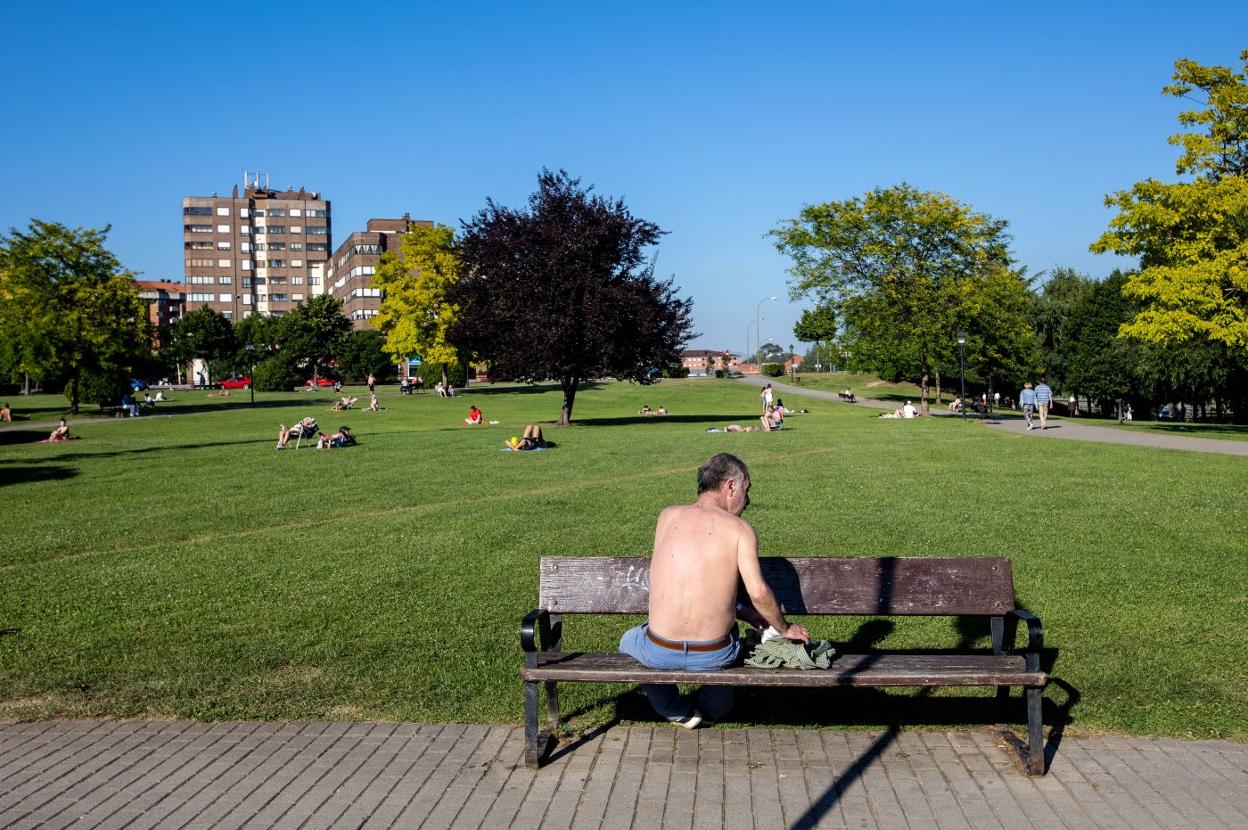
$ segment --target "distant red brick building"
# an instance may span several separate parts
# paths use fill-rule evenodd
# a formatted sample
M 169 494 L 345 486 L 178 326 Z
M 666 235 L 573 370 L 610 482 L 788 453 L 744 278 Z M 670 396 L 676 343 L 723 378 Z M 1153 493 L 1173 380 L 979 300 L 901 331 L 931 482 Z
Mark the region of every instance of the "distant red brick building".
M 739 370 L 741 363 L 738 356 L 727 350 L 720 351 L 703 349 L 692 349 L 681 352 L 682 365 L 689 370 L 689 374 L 694 376 L 707 375 L 718 369 Z

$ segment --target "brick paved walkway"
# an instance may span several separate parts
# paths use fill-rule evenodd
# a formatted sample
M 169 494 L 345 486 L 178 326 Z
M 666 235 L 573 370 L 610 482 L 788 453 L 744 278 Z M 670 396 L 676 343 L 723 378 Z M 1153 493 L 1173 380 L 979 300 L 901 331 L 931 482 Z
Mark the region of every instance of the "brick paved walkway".
M 690 732 L 670 727 L 615 727 L 556 751 L 553 761 L 536 773 L 521 765 L 522 729 L 510 727 L 320 722 L 53 721 L 0 724 L 0 828 L 53 827 L 148 828 L 266 827 L 541 828 L 950 828 L 1248 828 L 1248 744 L 1127 738 L 1065 738 L 1046 778 L 1026 778 L 995 732 L 862 732 L 706 729 Z

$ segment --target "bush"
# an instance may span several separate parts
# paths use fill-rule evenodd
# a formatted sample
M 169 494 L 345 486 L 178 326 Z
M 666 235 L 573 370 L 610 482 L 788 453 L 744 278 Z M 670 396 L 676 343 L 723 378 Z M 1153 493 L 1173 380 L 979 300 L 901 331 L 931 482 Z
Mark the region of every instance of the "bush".
M 725 371 L 722 369 L 716 369 L 714 372 L 714 378 L 721 379 L 725 378 Z
M 416 371 L 415 375 L 423 378 L 425 389 L 431 389 L 442 380 L 442 374 L 443 364 L 437 363 L 423 363 Z M 467 371 L 466 364 L 462 363 L 446 366 L 448 380 L 453 387 L 462 388 L 467 385 Z
M 770 364 L 764 364 L 761 368 L 761 373 L 768 377 L 782 377 L 785 373 L 785 368 L 783 364 L 768 363 Z
M 289 391 L 303 385 L 302 376 L 280 358 L 272 357 L 256 365 L 252 380 L 253 387 L 259 391 Z
M 663 378 L 688 378 L 690 369 L 682 364 L 673 364 L 665 367 L 662 371 Z

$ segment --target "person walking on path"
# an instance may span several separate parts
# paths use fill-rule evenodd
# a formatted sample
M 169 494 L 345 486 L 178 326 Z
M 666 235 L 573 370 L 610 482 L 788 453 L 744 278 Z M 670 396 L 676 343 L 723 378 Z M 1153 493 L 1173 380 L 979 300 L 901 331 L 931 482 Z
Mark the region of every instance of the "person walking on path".
M 1034 389 L 1036 404 L 1039 413 L 1040 427 L 1041 431 L 1047 428 L 1047 418 L 1053 399 L 1053 393 L 1050 387 L 1047 385 L 1045 376 L 1040 376 L 1040 382 Z
M 763 389 L 760 395 L 763 402 L 763 412 L 765 416 L 773 405 L 773 390 L 772 386 L 769 382 Z
M 1023 389 L 1019 395 L 1019 403 L 1022 409 L 1027 426 L 1027 430 L 1033 430 L 1033 414 L 1035 407 L 1036 399 L 1036 395 L 1030 382 L 1026 382 Z
M 668 507 L 659 515 L 651 564 L 647 621 L 623 633 L 619 648 L 649 668 L 708 672 L 734 664 L 742 651 L 734 622 L 738 617 L 754 625 L 772 625 L 784 637 L 809 643 L 809 632 L 802 626 L 789 623 L 763 576 L 757 552 L 757 536 L 751 525 L 739 517 L 749 504 L 750 477 L 742 460 L 724 452 L 711 457 L 697 472 L 698 498 L 693 504 Z M 704 685 L 694 710 L 681 699 L 679 689 L 673 684 L 642 684 L 642 688 L 655 711 L 666 720 L 691 729 L 703 722 L 719 719 L 730 710 L 735 690 L 730 686 Z M 753 608 L 737 605 L 738 579 L 744 585 Z

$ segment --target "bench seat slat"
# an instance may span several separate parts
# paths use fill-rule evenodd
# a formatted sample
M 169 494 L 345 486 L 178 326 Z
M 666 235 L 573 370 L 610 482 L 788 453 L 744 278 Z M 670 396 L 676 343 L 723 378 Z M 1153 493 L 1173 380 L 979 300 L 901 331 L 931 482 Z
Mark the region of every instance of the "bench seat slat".
M 837 686 L 1044 686 L 1046 673 L 1026 670 L 1024 658 L 1020 656 L 933 654 L 913 655 L 901 654 L 836 655 L 829 670 L 760 669 L 751 667 L 738 667 L 709 672 L 694 672 L 647 669 L 627 654 L 540 652 L 537 667 L 521 669 L 523 679 L 529 681 L 573 681 L 633 683 L 660 682 L 716 683 L 724 685 L 814 687 Z

